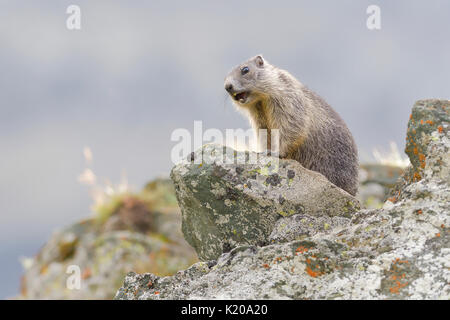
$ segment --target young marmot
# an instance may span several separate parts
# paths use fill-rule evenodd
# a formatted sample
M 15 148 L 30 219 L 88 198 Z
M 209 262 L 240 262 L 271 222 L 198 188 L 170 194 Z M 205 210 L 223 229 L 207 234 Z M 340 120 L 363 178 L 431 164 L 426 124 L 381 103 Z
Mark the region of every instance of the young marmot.
M 337 186 L 355 196 L 358 186 L 358 164 L 357 149 L 351 133 L 342 119 L 322 98 L 307 88 L 288 72 L 269 64 L 262 56 L 258 55 L 232 69 L 225 81 L 225 89 L 231 96 L 238 109 L 246 111 L 254 130 L 267 129 L 270 142 L 270 129 L 278 129 L 280 138 L 279 147 L 279 157 L 298 160 L 305 168 L 321 173 Z

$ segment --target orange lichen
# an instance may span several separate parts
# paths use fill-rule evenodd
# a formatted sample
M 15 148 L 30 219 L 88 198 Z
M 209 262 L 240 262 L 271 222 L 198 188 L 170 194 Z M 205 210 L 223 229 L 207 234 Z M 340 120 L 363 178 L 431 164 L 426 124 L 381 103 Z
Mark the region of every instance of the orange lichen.
M 423 213 L 424 212 L 420 209 L 418 210 L 417 211 L 418 216 L 419 215 Z
M 155 291 L 154 293 L 155 295 L 159 295 L 161 293 L 159 291 Z
M 398 294 L 400 289 L 404 287 L 408 284 L 408 282 L 404 283 L 399 282 L 401 281 L 395 281 L 395 286 L 390 288 L 391 289 L 389 289 L 391 293 Z
M 394 262 L 394 264 L 407 264 L 410 262 L 407 260 L 400 260 L 400 258 L 396 258 Z
M 414 175 L 414 181 L 418 181 L 421 180 L 421 175 L 417 172 L 415 172 Z
M 267 264 L 263 264 L 262 266 L 266 269 L 269 269 L 271 267 Z
M 421 122 L 421 126 L 422 125 L 424 124 L 424 120 L 422 118 L 420 122 Z
M 418 153 L 418 149 L 416 146 L 413 150 L 414 154 L 417 155 Z
M 281 262 L 282 261 L 282 257 L 278 257 L 274 259 L 274 263 Z
M 309 250 L 308 248 L 303 246 L 299 246 L 296 250 L 297 253 L 301 253 L 302 254 L 308 251 Z
M 308 265 L 305 270 L 308 274 L 309 275 L 314 278 L 315 278 L 321 275 L 321 272 L 317 272 L 312 270 Z
M 438 132 L 441 133 L 443 132 L 443 127 L 441 126 L 438 127 Z
M 425 155 L 421 153 L 419 155 L 419 161 L 422 163 L 420 164 L 422 169 L 424 169 L 426 165 L 425 159 L 426 159 Z
M 430 125 L 433 125 L 433 121 L 431 120 L 427 120 L 426 123 Z
M 392 263 L 391 269 L 388 271 L 393 274 L 389 276 L 389 281 L 391 282 L 389 290 L 391 294 L 399 294 L 400 289 L 405 287 L 409 284 L 406 280 L 406 273 L 402 270 L 400 265 L 403 264 L 409 264 L 409 260 L 401 260 L 400 258 L 396 258 Z
M 397 199 L 396 197 L 391 197 L 387 199 L 389 201 L 393 203 L 394 203 L 398 200 Z
M 440 233 L 436 233 L 436 237 L 440 237 L 441 236 Z
M 90 277 L 91 277 L 92 273 L 91 269 L 89 268 L 85 268 L 81 276 L 82 279 L 86 279 Z

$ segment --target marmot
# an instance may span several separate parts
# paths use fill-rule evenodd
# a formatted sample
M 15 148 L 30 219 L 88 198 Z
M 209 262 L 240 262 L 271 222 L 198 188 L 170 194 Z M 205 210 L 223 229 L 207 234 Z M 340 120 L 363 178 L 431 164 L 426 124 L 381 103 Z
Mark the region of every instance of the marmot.
M 342 119 L 321 97 L 307 88 L 288 72 L 270 64 L 259 54 L 234 68 L 225 79 L 225 89 L 231 96 L 238 109 L 246 111 L 252 126 L 254 130 L 267 129 L 270 142 L 270 129 L 279 129 L 279 153 L 281 158 L 295 159 L 308 169 L 319 172 L 334 184 L 352 195 L 356 194 L 358 186 L 358 163 L 357 148 L 351 133 Z

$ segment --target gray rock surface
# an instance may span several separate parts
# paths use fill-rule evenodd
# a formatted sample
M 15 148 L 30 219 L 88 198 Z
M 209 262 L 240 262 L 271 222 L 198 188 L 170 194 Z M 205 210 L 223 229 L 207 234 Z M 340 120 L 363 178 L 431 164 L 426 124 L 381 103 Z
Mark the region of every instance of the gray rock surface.
M 395 190 L 399 195 L 387 201 L 381 209 L 363 210 L 348 216 L 342 214 L 342 210 L 329 209 L 328 214 L 306 211 L 296 212 L 291 216 L 277 219 L 268 238 L 274 243 L 265 246 L 241 245 L 221 255 L 217 260 L 197 263 L 187 269 L 169 277 L 158 277 L 152 274 L 129 273 L 116 295 L 116 299 L 259 299 L 450 299 L 450 211 L 450 188 L 449 184 L 450 164 L 450 143 L 449 124 L 450 100 L 424 100 L 416 103 L 409 125 L 421 137 L 413 140 L 420 153 L 408 152 L 410 157 L 417 156 Z M 205 211 L 197 213 L 199 217 L 207 218 L 210 213 L 216 222 L 221 213 L 232 214 L 232 210 L 212 212 L 202 209 L 209 203 L 220 200 L 201 197 L 200 192 L 210 194 L 211 190 L 198 189 L 197 194 L 181 188 L 180 204 L 185 211 L 187 207 Z M 208 224 L 192 233 L 205 232 L 197 235 L 199 240 L 207 242 Z M 194 173 L 200 186 L 212 173 L 204 172 L 205 177 Z M 273 193 L 277 188 L 268 187 L 267 200 L 275 204 Z M 235 209 L 246 192 L 237 193 Z M 274 210 L 268 209 L 269 213 L 261 212 L 274 220 Z M 222 225 L 223 229 L 232 228 L 231 221 Z M 186 172 L 178 174 L 174 172 L 174 178 L 186 176 Z M 260 235 L 267 235 L 270 231 L 268 226 Z M 214 222 L 211 226 L 212 232 L 217 232 Z M 264 190 L 260 183 L 255 191 Z M 197 214 L 193 210 L 187 214 L 193 216 Z M 249 206 L 245 203 L 242 215 Z M 228 185 L 218 185 L 218 190 Z M 246 201 L 256 201 L 252 196 Z M 420 114 L 428 119 L 419 119 Z M 177 180 L 178 185 L 187 185 Z M 219 238 L 220 232 L 213 235 Z
M 199 149 L 188 159 L 174 167 L 171 173 L 171 177 L 174 183 L 179 204 L 182 211 L 182 230 L 186 239 L 195 249 L 200 259 L 205 260 L 217 259 L 223 252 L 227 252 L 239 245 L 265 245 L 278 219 L 296 214 L 304 214 L 311 217 L 332 217 L 336 216 L 349 217 L 361 207 L 357 199 L 330 182 L 321 174 L 304 168 L 296 160 L 280 160 L 272 157 L 254 153 L 238 152 L 220 145 L 209 144 Z M 203 156 L 203 163 L 195 164 L 193 160 Z M 252 164 L 245 159 L 256 159 L 259 155 L 259 160 Z

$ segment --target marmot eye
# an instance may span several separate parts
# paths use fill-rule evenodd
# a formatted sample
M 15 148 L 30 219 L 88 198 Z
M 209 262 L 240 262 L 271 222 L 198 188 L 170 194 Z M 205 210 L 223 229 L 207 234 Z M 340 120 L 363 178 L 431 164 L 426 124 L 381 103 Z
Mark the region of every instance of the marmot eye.
M 241 70 L 241 74 L 244 75 L 248 73 L 249 72 L 249 68 L 247 67 L 243 67 Z

